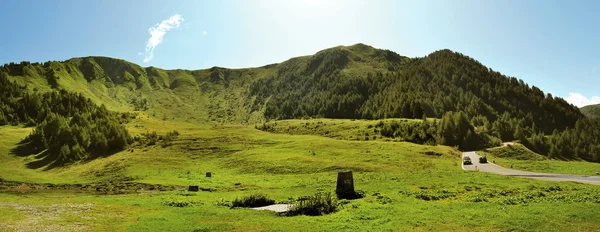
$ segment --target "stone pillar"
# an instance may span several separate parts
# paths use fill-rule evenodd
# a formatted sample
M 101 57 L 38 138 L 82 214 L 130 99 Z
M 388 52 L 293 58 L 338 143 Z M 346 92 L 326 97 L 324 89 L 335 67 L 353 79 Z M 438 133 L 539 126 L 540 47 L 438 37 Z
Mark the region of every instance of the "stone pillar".
M 337 185 L 336 189 L 336 193 L 338 196 L 338 198 L 353 198 L 356 194 L 354 188 L 353 176 L 351 171 L 347 171 L 349 172 L 338 172 Z

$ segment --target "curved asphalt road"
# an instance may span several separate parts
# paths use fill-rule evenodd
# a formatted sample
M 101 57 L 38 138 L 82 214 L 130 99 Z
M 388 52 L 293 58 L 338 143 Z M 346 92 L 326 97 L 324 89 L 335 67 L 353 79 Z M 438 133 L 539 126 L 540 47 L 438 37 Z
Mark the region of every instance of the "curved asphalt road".
M 600 185 L 600 176 L 580 176 L 576 175 L 560 174 L 540 173 L 523 171 L 505 168 L 492 163 L 479 163 L 479 156 L 473 151 L 469 152 L 464 152 L 463 157 L 467 156 L 470 157 L 473 163 L 472 165 L 462 165 L 462 169 L 473 171 L 478 170 L 483 172 L 487 172 L 501 175 L 521 177 L 550 181 L 571 181 L 583 183 L 590 184 Z

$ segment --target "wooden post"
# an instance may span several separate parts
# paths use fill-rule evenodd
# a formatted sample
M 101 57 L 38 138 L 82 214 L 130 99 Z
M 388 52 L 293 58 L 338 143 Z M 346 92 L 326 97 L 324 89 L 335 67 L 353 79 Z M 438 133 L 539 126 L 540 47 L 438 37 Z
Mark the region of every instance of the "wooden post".
M 351 198 L 355 196 L 356 194 L 354 189 L 353 176 L 351 171 L 347 171 L 349 172 L 338 172 L 338 174 L 336 192 L 339 198 Z
M 206 172 L 206 177 L 212 177 L 212 173 L 210 172 Z

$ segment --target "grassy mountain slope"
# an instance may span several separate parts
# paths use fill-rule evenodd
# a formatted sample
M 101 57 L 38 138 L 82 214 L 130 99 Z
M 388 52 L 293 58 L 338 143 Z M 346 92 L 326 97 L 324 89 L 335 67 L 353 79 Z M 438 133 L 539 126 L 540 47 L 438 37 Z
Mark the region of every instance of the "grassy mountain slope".
M 351 141 L 312 135 L 293 135 L 268 133 L 240 125 L 215 127 L 157 119 L 142 114 L 127 125 L 134 136 L 151 129 L 161 134 L 174 129 L 181 132 L 180 138 L 167 148 L 157 145 L 120 152 L 112 156 L 77 165 L 45 171 L 21 167 L 30 157 L 13 157 L 5 150 L 27 135 L 28 130 L 21 128 L 1 128 L 0 139 L 0 176 L 5 180 L 27 181 L 20 190 L 25 191 L 30 182 L 60 184 L 69 184 L 77 189 L 44 190 L 30 191 L 24 195 L 0 191 L 0 228 L 42 231 L 59 224 L 64 230 L 119 231 L 165 231 L 174 230 L 223 231 L 236 230 L 259 231 L 309 231 L 317 228 L 329 231 L 442 230 L 465 231 L 474 229 L 487 231 L 528 230 L 595 231 L 600 220 L 597 210 L 600 187 L 567 182 L 549 182 L 460 170 L 460 154 L 454 149 L 444 146 L 426 146 L 404 142 L 366 141 Z M 270 212 L 228 207 L 232 200 L 258 193 L 265 194 L 278 202 L 288 202 L 320 191 L 329 192 L 335 189 L 337 171 L 353 170 L 355 188 L 365 192 L 365 198 L 354 200 L 339 200 L 338 212 L 321 216 L 282 217 Z M 164 192 L 146 189 L 137 194 L 97 195 L 95 182 L 106 182 L 102 191 L 116 192 L 139 183 L 176 185 L 179 190 Z M 313 126 L 324 122 L 333 133 L 345 133 L 347 124 L 368 127 L 368 123 L 360 120 L 303 120 Z M 194 184 L 210 191 L 184 192 L 185 186 Z M 213 172 L 212 178 L 205 178 L 204 172 Z M 290 125 L 300 124 L 296 119 Z
M 513 77 L 507 77 L 462 54 L 446 50 L 440 50 L 421 58 L 407 58 L 388 50 L 377 49 L 361 43 L 351 46 L 339 46 L 320 51 L 313 55 L 293 58 L 284 62 L 256 68 L 230 69 L 215 67 L 203 70 L 165 70 L 153 67 L 144 68 L 122 60 L 103 57 L 74 58 L 63 62 L 47 62 L 43 64 L 20 63 L 4 65 L 0 70 L 11 79 L 24 84 L 33 91 L 45 91 L 61 89 L 78 92 L 98 103 L 106 104 L 109 109 L 120 111 L 142 111 L 158 119 L 217 124 L 226 123 L 253 123 L 271 120 L 316 117 L 356 119 L 409 118 L 455 118 L 423 135 L 418 140 L 434 141 L 430 137 L 437 137 L 437 143 L 469 149 L 488 146 L 498 140 L 525 140 L 536 135 L 546 135 L 574 127 L 577 121 L 584 118 L 579 109 L 560 98 L 544 93 L 539 89 Z M 523 142 L 540 153 L 566 157 L 572 156 L 559 154 L 563 149 L 554 149 L 548 141 L 540 139 L 534 143 Z M 573 154 L 589 160 L 597 160 L 599 147 L 590 146 Z M 567 146 L 579 146 L 566 140 Z M 593 136 L 588 132 L 584 132 L 585 138 Z M 452 135 L 453 130 L 465 132 Z
M 545 156 L 536 153 L 530 150 L 521 144 L 516 143 L 512 145 L 496 148 L 488 149 L 484 151 L 478 152 L 481 155 L 486 155 L 489 161 L 501 166 L 508 168 L 512 165 L 514 169 L 536 172 L 547 173 L 559 173 L 581 175 L 587 176 L 598 175 L 596 174 L 600 169 L 600 164 L 578 160 L 564 161 L 563 160 L 551 159 Z
M 200 122 L 255 122 L 265 119 L 284 119 L 320 116 L 338 118 L 383 118 L 398 117 L 419 118 L 423 115 L 440 118 L 447 111 L 464 111 L 471 117 L 483 114 L 491 123 L 507 111 L 512 117 L 523 119 L 523 126 L 530 125 L 534 122 L 548 133 L 557 128 L 544 126 L 550 122 L 560 129 L 573 125 L 581 115 L 578 110 L 561 99 L 546 95 L 540 90 L 514 78 L 504 76 L 482 65 L 471 58 L 446 50 L 437 51 L 423 58 L 407 58 L 388 50 L 377 49 L 363 44 L 341 46 L 323 50 L 311 56 L 297 57 L 281 63 L 257 68 L 239 69 L 214 68 L 203 70 L 165 70 L 153 67 L 143 68 L 127 61 L 103 57 L 74 58 L 63 62 L 47 62 L 43 64 L 31 64 L 27 62 L 5 65 L 2 70 L 15 80 L 26 84 L 30 88 L 45 91 L 55 88 L 81 92 L 98 103 L 106 104 L 110 109 L 122 111 L 141 110 L 160 118 Z
M 469 57 L 446 50 L 437 51 L 423 58 L 408 59 L 387 51 L 373 49 L 368 53 L 363 53 L 363 57 L 377 57 L 368 59 L 364 58 L 353 58 L 354 47 L 338 47 L 319 52 L 307 61 L 309 65 L 287 68 L 276 75 L 261 79 L 250 87 L 251 94 L 256 95 L 260 102 L 267 101 L 265 117 L 273 119 L 286 119 L 307 116 L 321 116 L 331 118 L 360 118 L 373 119 L 398 117 L 419 118 L 423 116 L 441 118 L 447 111 L 464 111 L 470 118 L 481 115 L 492 123 L 507 113 L 506 118 L 516 119 L 524 128 L 536 123 L 538 128 L 547 133 L 573 126 L 576 120 L 582 117 L 577 109 L 562 99 L 545 94 L 540 90 L 514 78 L 507 77 L 486 67 Z M 376 69 L 368 60 L 376 60 L 379 65 Z M 312 63 L 325 64 L 318 66 Z
M 591 118 L 600 118 L 600 104 L 595 104 L 597 105 L 591 105 L 585 106 L 581 108 L 580 109 L 583 115 L 584 114 L 586 117 Z
M 460 170 L 460 153 L 449 146 L 433 146 L 404 142 L 434 127 L 422 126 L 437 123 L 439 130 L 450 139 L 460 131 L 465 134 L 510 131 L 517 124 L 536 132 L 552 126 L 558 128 L 581 116 L 560 99 L 554 98 L 498 74 L 459 54 L 443 51 L 441 58 L 406 58 L 392 52 L 359 45 L 328 49 L 311 56 L 294 58 L 281 63 L 250 69 L 164 70 L 152 67 L 143 68 L 125 61 L 102 57 L 89 57 L 42 64 L 25 63 L 2 66 L 0 74 L 25 85 L 29 92 L 45 92 L 60 89 L 77 92 L 116 111 L 141 111 L 123 125 L 134 139 L 152 131 L 162 136 L 176 129 L 180 134 L 169 146 L 137 142 L 112 155 L 54 169 L 31 168 L 28 164 L 37 160 L 37 156 L 15 156 L 12 151 L 33 129 L 19 126 L 1 126 L 0 131 L 0 209 L 0 229 L 33 231 L 54 230 L 60 225 L 63 230 L 120 231 L 219 231 L 236 230 L 259 231 L 308 231 L 318 229 L 327 231 L 446 230 L 481 230 L 485 231 L 530 230 L 594 231 L 600 221 L 597 204 L 600 197 L 600 187 L 571 183 L 557 183 Z M 353 170 L 356 189 L 366 192 L 364 199 L 339 200 L 339 212 L 317 217 L 281 217 L 269 212 L 229 208 L 232 200 L 258 193 L 265 194 L 278 202 L 287 203 L 317 192 L 330 192 L 335 189 L 337 172 Z M 331 119 L 287 120 L 247 125 L 212 125 L 208 123 L 239 123 L 308 116 L 363 118 L 409 117 L 418 119 L 351 120 Z M 14 191 L 26 191 L 24 196 L 3 189 L 9 181 L 17 181 Z M 184 191 L 186 185 L 197 185 L 207 191 L 193 192 Z M 166 185 L 178 191 L 158 192 L 157 185 Z M 101 196 L 122 191 L 133 191 L 141 194 Z M 55 189 L 32 189 L 40 185 Z M 486 114 L 468 118 L 473 112 Z M 213 172 L 212 178 L 205 177 L 205 172 Z M 261 125 L 268 132 L 257 130 Z M 420 116 L 442 118 L 436 120 Z
M 19 145 L 10 152 L 18 156 L 26 156 L 35 155 L 37 160 L 29 164 L 32 167 L 50 166 L 54 167 L 75 161 L 91 159 L 125 149 L 133 141 L 124 125 L 133 116 L 128 113 L 116 113 L 94 103 L 83 95 L 63 90 L 44 92 L 29 92 L 26 87 L 9 80 L 5 73 L 0 73 L 0 126 L 9 125 L 16 126 L 20 124 L 30 127 L 36 126 L 30 135 L 19 143 Z
M 420 118 L 424 115 L 439 118 L 449 111 L 465 111 L 470 118 L 480 115 L 484 116 L 491 122 L 495 121 L 507 112 L 511 118 L 518 118 L 523 127 L 537 123 L 546 133 L 572 125 L 581 116 L 575 108 L 559 98 L 555 98 L 514 78 L 506 77 L 483 66 L 476 61 L 463 55 L 446 50 L 438 51 L 424 58 L 409 59 L 398 55 L 390 51 L 375 49 L 365 45 L 359 44 L 348 47 L 338 47 L 324 50 L 308 58 L 303 62 L 285 62 L 279 65 L 277 74 L 257 80 L 250 87 L 250 96 L 256 96 L 259 104 L 265 102 L 265 118 L 270 119 L 284 119 L 306 117 L 353 118 L 364 118 L 368 119 L 397 117 Z M 548 122 L 554 122 L 553 126 L 546 126 Z
M 205 122 L 209 121 L 224 122 L 243 122 L 251 120 L 249 110 L 243 109 L 245 105 L 241 87 L 257 76 L 273 71 L 266 68 L 242 69 L 233 70 L 215 67 L 210 69 L 193 71 L 185 70 L 164 70 L 153 67 L 143 68 L 135 64 L 116 59 L 104 57 L 73 58 L 63 62 L 47 62 L 43 64 L 31 64 L 27 62 L 6 65 L 1 69 L 7 73 L 10 79 L 26 85 L 31 91 L 48 91 L 52 89 L 63 89 L 81 93 L 98 104 L 104 104 L 110 109 L 120 111 L 145 111 L 158 118 L 183 121 Z

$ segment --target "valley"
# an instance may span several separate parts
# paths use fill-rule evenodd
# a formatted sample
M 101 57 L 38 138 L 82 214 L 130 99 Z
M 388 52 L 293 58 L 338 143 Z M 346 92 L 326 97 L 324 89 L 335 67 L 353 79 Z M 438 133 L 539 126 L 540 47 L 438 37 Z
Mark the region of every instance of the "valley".
M 597 122 L 583 115 L 577 107 L 512 77 L 507 77 L 462 54 L 446 50 L 437 51 L 423 58 L 410 58 L 362 44 L 325 49 L 311 56 L 297 57 L 281 63 L 246 69 L 166 70 L 153 67 L 144 68 L 127 61 L 104 57 L 85 57 L 59 62 L 7 64 L 0 68 L 2 95 L 0 109 L 0 208 L 0 231 L 36 231 L 61 229 L 67 231 L 313 231 L 404 231 L 408 230 L 499 231 L 595 231 L 599 222 L 600 186 L 570 181 L 555 182 L 461 170 L 463 151 L 475 150 L 501 166 L 526 171 L 590 176 L 600 170 Z M 262 196 L 280 204 L 299 204 L 303 199 L 335 192 L 337 172 L 352 171 L 359 199 L 334 199 L 329 203 L 335 210 L 318 216 L 286 215 L 234 206 L 234 202 L 252 196 Z M 493 149 L 504 141 L 519 141 L 511 146 Z M 190 186 L 198 186 L 200 191 L 188 191 Z
M 65 225 L 65 230 L 122 230 L 135 231 L 176 229 L 185 231 L 238 230 L 260 231 L 267 230 L 302 231 L 315 229 L 315 223 L 323 230 L 366 230 L 370 229 L 427 230 L 524 230 L 544 228 L 568 231 L 593 230 L 600 219 L 596 211 L 600 190 L 599 186 L 568 182 L 550 182 L 461 170 L 460 152 L 445 146 L 431 146 L 400 142 L 378 140 L 360 141 L 330 138 L 317 135 L 275 134 L 258 130 L 251 126 L 227 125 L 215 127 L 157 120 L 150 118 L 138 118 L 130 124 L 130 131 L 156 130 L 160 135 L 174 129 L 181 133 L 169 148 L 156 145 L 125 151 L 89 162 L 48 170 L 28 169 L 25 164 L 31 160 L 2 153 L 3 167 L 0 175 L 5 179 L 33 183 L 79 183 L 83 185 L 123 180 L 127 182 L 177 186 L 173 191 L 137 190 L 133 193 L 119 194 L 116 188 L 114 192 L 26 191 L 20 194 L 0 192 L 0 206 L 5 213 L 0 218 L 0 226 L 5 229 L 28 230 L 48 229 L 55 225 Z M 279 216 L 271 212 L 246 209 L 229 209 L 228 203 L 236 198 L 257 193 L 265 194 L 279 203 L 293 202 L 294 198 L 335 190 L 336 172 L 353 170 L 357 190 L 364 191 L 365 197 L 357 200 L 341 200 L 339 212 L 323 216 Z M 187 192 L 187 185 L 198 185 L 211 191 Z M 188 202 L 190 206 L 180 207 L 168 206 L 169 202 Z M 353 122 L 348 120 L 330 120 L 326 122 L 342 125 Z M 320 120 L 306 120 L 302 122 L 318 125 Z M 209 171 L 214 174 L 209 179 L 203 174 Z M 571 221 L 554 225 L 551 221 Z M 378 122 L 353 121 L 364 124 Z M 12 143 L 5 143 L 2 147 L 10 147 Z

